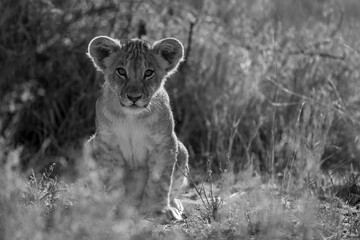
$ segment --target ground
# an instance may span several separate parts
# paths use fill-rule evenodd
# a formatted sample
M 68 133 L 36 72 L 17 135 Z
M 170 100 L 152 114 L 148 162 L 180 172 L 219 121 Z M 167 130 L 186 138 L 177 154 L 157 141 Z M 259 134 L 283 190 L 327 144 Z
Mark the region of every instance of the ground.
M 5 224 L 5 239 L 134 239 L 138 240 L 143 239 L 243 239 L 360 239 L 360 211 L 358 186 L 355 182 L 326 188 L 310 186 L 299 188 L 294 187 L 286 192 L 282 186 L 274 181 L 265 182 L 258 176 L 253 176 L 234 182 L 229 180 L 235 177 L 223 176 L 218 180 L 212 182 L 204 181 L 190 184 L 181 199 L 186 209 L 184 221 L 172 222 L 160 222 L 156 219 L 145 219 L 130 211 L 120 216 L 114 216 L 115 201 L 102 193 L 89 191 L 79 182 L 69 184 L 59 181 L 53 176 L 51 167 L 47 172 L 39 176 L 33 175 L 24 186 L 19 177 L 12 178 L 14 186 L 8 186 L 6 194 L 1 195 L 2 206 L 8 206 L 0 210 L 7 213 L 1 215 Z

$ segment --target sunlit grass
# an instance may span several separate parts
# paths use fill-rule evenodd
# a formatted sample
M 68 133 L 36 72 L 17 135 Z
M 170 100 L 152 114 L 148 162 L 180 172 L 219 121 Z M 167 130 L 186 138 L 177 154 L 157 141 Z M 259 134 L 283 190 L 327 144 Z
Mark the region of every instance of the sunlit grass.
M 5 240 L 30 239 L 36 240 L 47 239 L 179 239 L 333 239 L 356 239 L 359 235 L 359 225 L 356 214 L 358 210 L 349 204 L 349 199 L 335 197 L 345 191 L 350 192 L 351 187 L 358 186 L 359 175 L 350 177 L 347 181 L 336 187 L 331 185 L 316 186 L 312 184 L 299 189 L 295 186 L 285 189 L 277 181 L 272 183 L 264 183 L 258 175 L 247 172 L 240 173 L 238 177 L 221 176 L 221 180 L 211 182 L 209 176 L 201 183 L 187 189 L 181 198 L 186 209 L 186 217 L 184 221 L 176 222 L 161 223 L 156 219 L 146 219 L 136 213 L 136 209 L 128 209 L 116 215 L 117 200 L 107 196 L 105 192 L 88 189 L 84 185 L 82 181 L 77 181 L 69 185 L 57 180 L 50 167 L 43 175 L 33 174 L 28 181 L 24 179 L 14 171 L 2 171 L 0 181 L 2 189 L 0 196 L 1 231 Z M 316 190 L 320 189 L 324 190 L 320 195 Z

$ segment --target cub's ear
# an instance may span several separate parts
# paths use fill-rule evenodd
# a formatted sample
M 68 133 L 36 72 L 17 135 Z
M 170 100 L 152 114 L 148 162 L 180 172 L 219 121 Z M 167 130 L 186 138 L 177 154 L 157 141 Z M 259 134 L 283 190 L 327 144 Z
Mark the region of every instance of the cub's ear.
M 152 51 L 159 57 L 159 61 L 161 65 L 167 73 L 171 73 L 177 69 L 179 63 L 183 60 L 184 52 L 184 48 L 181 42 L 178 40 L 174 38 L 166 38 L 161 40 L 154 43 L 152 47 Z
M 105 36 L 98 36 L 91 40 L 88 46 L 88 50 L 87 54 L 92 60 L 95 66 L 98 70 L 104 70 L 106 66 L 105 67 L 104 59 L 105 59 L 111 54 L 119 50 L 120 50 L 121 46 L 119 41 L 109 37 Z

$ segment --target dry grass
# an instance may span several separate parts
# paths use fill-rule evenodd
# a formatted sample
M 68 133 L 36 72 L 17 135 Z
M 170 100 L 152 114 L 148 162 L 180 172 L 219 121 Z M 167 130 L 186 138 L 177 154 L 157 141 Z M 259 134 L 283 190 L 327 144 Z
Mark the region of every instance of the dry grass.
M 230 182 L 231 176 L 222 176 L 229 184 L 225 186 L 224 182 L 205 182 L 196 186 L 201 191 L 197 191 L 193 188 L 188 189 L 182 200 L 186 208 L 187 217 L 184 221 L 161 224 L 154 219 L 144 219 L 131 210 L 123 211 L 121 215 L 115 215 L 116 201 L 102 192 L 86 189 L 80 181 L 69 185 L 57 180 L 53 173 L 51 168 L 40 176 L 32 175 L 27 183 L 9 167 L 6 171 L 2 170 L 1 179 L 2 190 L 0 196 L 1 225 L 0 232 L 4 239 L 31 239 L 35 240 L 50 239 L 201 239 L 356 239 L 360 236 L 358 214 L 359 209 L 354 206 L 349 205 L 349 199 L 342 200 L 335 196 L 352 190 L 348 185 L 344 184 L 336 188 L 322 186 L 307 188 L 284 191 L 279 184 L 264 184 L 259 176 L 253 176 L 245 172 L 240 175 L 244 178 Z M 356 179 L 351 178 L 351 185 L 359 186 L 358 175 Z M 315 190 L 325 189 L 321 199 Z M 17 153 L 12 151 L 13 158 Z M 360 192 L 353 192 L 354 196 Z

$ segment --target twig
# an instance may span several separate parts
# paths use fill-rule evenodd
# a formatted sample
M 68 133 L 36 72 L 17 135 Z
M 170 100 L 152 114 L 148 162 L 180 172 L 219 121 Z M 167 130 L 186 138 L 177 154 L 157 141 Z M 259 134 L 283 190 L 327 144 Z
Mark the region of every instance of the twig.
M 274 102 L 269 99 L 266 99 L 267 102 L 271 105 L 275 107 L 286 107 L 290 106 L 297 105 L 301 102 L 280 102 L 282 103 L 278 102 Z
M 275 179 L 275 130 L 276 124 L 275 124 L 277 109 L 276 105 L 274 108 L 272 119 L 271 134 L 271 178 L 273 182 Z M 275 59 L 275 71 L 276 79 L 279 79 L 278 56 L 278 52 L 276 48 L 276 41 L 277 41 L 275 33 L 276 33 L 275 29 L 274 28 L 273 41 L 273 48 Z M 278 100 L 278 90 L 277 88 L 275 98 L 275 102 L 279 101 Z
M 317 56 L 324 58 L 326 58 L 336 60 L 340 60 L 342 61 L 346 59 L 345 55 L 341 56 L 338 56 L 323 52 L 305 51 L 307 50 L 299 49 L 301 50 L 291 51 L 287 52 L 287 54 L 292 55 L 304 55 L 312 57 Z
M 55 190 L 47 193 L 42 197 L 39 199 L 39 203 L 40 202 L 46 198 L 48 196 L 52 194 L 55 194 L 59 192 L 65 192 L 68 190 L 62 189 L 58 189 L 60 190 Z
M 187 60 L 190 54 L 191 50 L 192 43 L 193 29 L 196 23 L 197 23 L 197 19 L 196 18 L 191 21 L 190 22 L 190 26 L 187 42 L 187 47 L 185 55 L 184 66 L 187 62 Z
M 203 204 L 207 210 L 209 210 L 207 205 L 203 198 L 202 199 L 202 195 L 201 193 L 203 188 L 199 190 L 196 186 L 194 181 L 192 177 L 191 178 L 190 173 L 188 174 L 186 174 L 183 172 L 177 162 L 176 164 L 179 170 L 183 175 L 184 176 L 188 179 L 189 179 L 192 185 L 194 186 L 195 190 L 199 196 Z
M 338 7 L 340 14 L 339 20 L 334 30 L 330 33 L 330 37 L 333 38 L 340 29 L 342 25 L 344 17 L 344 10 L 342 6 L 339 2 L 338 0 L 334 0 L 336 4 Z
M 331 106 L 331 105 L 320 102 L 314 99 L 304 95 L 296 93 L 273 80 L 268 77 L 266 80 L 273 84 L 277 87 L 282 91 L 288 94 L 304 99 L 312 103 L 317 104 L 324 107 L 329 108 L 333 110 L 342 115 L 345 113 L 343 109 L 341 109 L 338 107 Z

